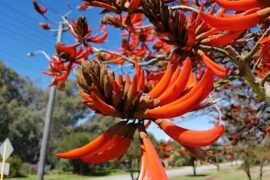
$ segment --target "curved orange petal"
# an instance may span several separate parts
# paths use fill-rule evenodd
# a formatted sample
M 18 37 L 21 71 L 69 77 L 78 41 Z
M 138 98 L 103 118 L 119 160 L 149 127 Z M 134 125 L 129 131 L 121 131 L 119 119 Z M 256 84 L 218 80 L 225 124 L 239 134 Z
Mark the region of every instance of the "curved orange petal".
M 211 129 L 202 131 L 191 130 L 179 127 L 165 120 L 162 120 L 161 124 L 159 124 L 162 130 L 172 138 L 179 143 L 185 146 L 191 147 L 193 148 L 202 147 L 210 145 L 214 143 L 223 135 L 224 131 L 224 126 L 220 125 Z

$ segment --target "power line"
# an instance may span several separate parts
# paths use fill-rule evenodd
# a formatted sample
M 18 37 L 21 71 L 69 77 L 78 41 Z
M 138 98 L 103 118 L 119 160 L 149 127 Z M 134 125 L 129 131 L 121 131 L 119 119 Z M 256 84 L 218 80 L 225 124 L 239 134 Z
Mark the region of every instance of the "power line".
M 17 10 L 19 9 L 16 9 L 7 5 L 8 4 L 2 3 L 0 0 L 0 7 L 2 4 L 2 7 L 5 7 L 11 10 L 13 11 L 11 12 L 14 12 L 23 16 L 24 17 L 26 17 L 33 21 L 33 22 L 37 23 L 40 21 L 32 17 L 27 14 L 20 11 Z
M 48 45 L 50 44 L 43 44 L 46 42 L 44 42 L 40 40 L 40 41 L 37 39 L 35 39 L 30 35 L 26 33 L 21 33 L 23 32 L 12 30 L 14 29 L 10 29 L 7 31 L 1 31 L 1 30 L 5 30 L 4 29 L 0 29 L 0 31 L 2 33 L 4 32 L 5 33 L 9 35 L 8 38 L 11 38 L 17 41 L 19 40 L 15 39 L 14 38 L 15 35 L 18 39 L 22 39 L 27 41 L 30 42 L 30 41 L 35 44 L 41 45 L 45 47 L 47 48 L 45 49 L 50 49 L 54 47 L 50 45 L 52 44 Z M 0 26 L 1 28 L 2 26 L 2 25 Z
M 46 38 L 43 36 L 35 34 L 33 36 L 33 32 L 32 31 L 30 32 L 24 29 L 17 25 L 14 25 L 8 22 L 7 22 L 3 24 L 0 23 L 0 27 L 4 27 L 3 31 L 4 30 L 8 31 L 6 32 L 13 31 L 14 33 L 14 28 L 16 29 L 21 29 L 18 31 L 16 31 L 16 34 L 23 34 L 23 36 L 29 36 L 26 38 L 28 38 L 35 41 L 35 40 L 39 39 L 42 40 L 42 43 L 46 43 L 46 45 L 50 45 L 51 46 L 55 44 L 53 42 L 48 39 L 50 38 Z M 3 21 L 0 17 L 0 22 Z M 12 27 L 13 27 L 13 28 L 9 28 Z M 38 38 L 33 38 L 36 37 Z M 31 36 L 30 34 L 31 32 Z

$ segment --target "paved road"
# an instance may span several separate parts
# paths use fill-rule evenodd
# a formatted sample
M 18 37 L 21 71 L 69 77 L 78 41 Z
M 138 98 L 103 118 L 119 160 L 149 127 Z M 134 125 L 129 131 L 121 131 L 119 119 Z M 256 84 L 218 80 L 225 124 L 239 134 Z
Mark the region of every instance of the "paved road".
M 169 178 L 176 177 L 174 176 L 179 176 L 193 174 L 193 170 L 191 166 L 186 166 L 188 167 L 185 167 L 177 169 L 167 170 L 166 172 Z M 118 175 L 95 178 L 90 180 L 131 180 L 131 178 L 129 174 L 126 174 L 122 175 Z M 212 165 L 203 165 L 205 166 L 200 166 L 196 169 L 198 174 L 206 173 L 216 169 L 216 166 Z M 242 163 L 239 161 L 231 163 L 224 163 L 220 164 L 220 167 L 226 167 Z

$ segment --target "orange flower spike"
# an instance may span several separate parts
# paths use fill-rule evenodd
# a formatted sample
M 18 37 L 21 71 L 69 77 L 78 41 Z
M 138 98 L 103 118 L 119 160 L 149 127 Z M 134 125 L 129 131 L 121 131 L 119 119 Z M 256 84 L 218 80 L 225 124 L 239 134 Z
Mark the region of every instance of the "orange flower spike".
M 149 167 L 149 163 L 146 157 L 145 149 L 143 145 L 141 145 L 141 164 L 140 173 L 138 179 L 139 180 L 145 180 L 149 179 L 149 180 L 152 178 L 149 176 L 149 172 L 147 175 L 147 168 Z
M 169 104 L 159 107 L 153 109 L 147 110 L 145 114 L 150 117 L 153 118 L 171 118 L 179 116 L 185 114 L 183 113 L 189 112 L 193 108 L 200 103 L 202 95 L 203 95 L 205 88 L 209 86 L 209 89 L 213 87 L 213 74 L 211 70 L 207 69 L 207 70 L 204 75 L 200 82 L 192 89 L 186 94 L 173 102 Z
M 124 82 L 123 81 L 123 76 L 120 74 L 119 74 L 116 80 L 117 84 L 121 87 L 122 87 Z
M 120 115 L 119 113 L 113 106 L 109 105 L 98 97 L 94 92 L 91 92 L 91 97 L 93 100 L 95 106 L 102 114 L 107 115 L 119 117 Z
M 172 74 L 172 67 L 170 62 L 169 61 L 167 67 L 166 71 L 161 79 L 155 87 L 150 91 L 148 95 L 152 98 L 154 99 L 155 98 L 162 94 L 162 93 L 167 87 L 170 81 Z
M 118 84 L 114 79 L 112 82 L 113 91 L 116 95 L 117 94 L 120 92 L 120 86 Z
M 125 77 L 125 82 L 128 84 L 132 83 L 131 82 L 130 77 L 127 73 Z
M 104 43 L 108 36 L 108 33 L 107 32 L 103 33 L 104 34 L 100 37 L 93 37 L 89 39 L 90 42 L 97 43 Z
M 145 87 L 145 76 L 144 71 L 142 68 L 140 71 L 140 77 L 138 82 L 137 91 L 139 91 L 143 92 Z
M 122 126 L 117 129 L 117 130 L 112 133 L 111 134 L 111 138 L 100 148 L 96 151 L 93 151 L 93 152 L 83 156 L 84 157 L 88 157 L 95 156 L 95 155 L 103 153 L 109 149 L 113 147 L 119 143 L 119 141 L 123 140 L 129 132 L 133 127 L 133 126 L 126 124 L 124 125 L 126 126 Z
M 95 84 L 92 84 L 91 89 L 91 91 L 93 91 L 97 97 L 101 99 L 102 100 L 104 100 L 104 96 L 103 95 L 100 91 Z
M 197 84 L 197 80 L 195 74 L 192 72 L 190 72 L 190 74 L 189 79 L 185 88 L 185 90 L 189 89 L 193 87 Z
M 97 111 L 97 109 L 95 108 L 93 103 L 90 103 L 85 100 L 86 99 L 81 98 L 80 100 L 86 107 L 91 109 L 95 111 Z
M 218 29 L 214 28 L 210 28 L 209 30 L 200 34 L 196 37 L 196 40 L 200 40 L 206 37 L 208 37 L 218 32 Z
M 161 129 L 165 131 L 169 136 L 179 143 L 185 146 L 195 148 L 202 147 L 210 145 L 214 143 L 223 135 L 224 131 L 224 126 L 220 125 L 214 128 L 208 130 L 200 131 L 186 129 L 175 125 L 165 120 L 162 120 L 162 121 L 159 125 Z
M 180 66 L 177 66 L 177 67 L 174 72 L 171 79 L 169 84 L 168 87 L 169 87 L 173 84 L 174 84 L 180 73 Z
M 190 58 L 188 56 L 187 58 L 184 62 L 183 68 L 179 75 L 172 85 L 167 88 L 164 93 L 157 98 L 160 102 L 159 104 L 162 105 L 168 104 L 178 98 L 184 90 L 188 81 L 192 66 L 192 63 Z
M 89 103 L 93 103 L 93 99 L 86 93 L 80 89 L 78 91 L 81 96 Z
M 59 158 L 73 159 L 78 158 L 87 154 L 93 152 L 97 150 L 101 147 L 108 141 L 109 141 L 113 132 L 114 132 L 126 124 L 125 120 L 120 122 L 111 127 L 101 135 L 97 137 L 97 138 L 86 145 L 79 148 L 74 149 L 68 152 L 62 153 L 58 153 L 55 155 Z
M 185 24 L 186 26 L 186 18 L 185 14 L 181 11 L 179 15 L 180 16 L 179 19 L 180 21 L 178 26 L 179 32 L 180 33 L 184 33 L 182 32 L 186 30 Z M 174 56 L 177 58 L 177 55 Z
M 141 5 L 141 1 L 143 0 L 131 0 L 130 4 L 129 5 L 129 9 L 133 9 L 137 8 Z
M 188 99 L 184 100 L 177 103 L 173 103 L 173 102 L 164 106 L 159 107 L 152 109 L 147 110 L 146 113 L 147 117 L 156 118 L 172 118 L 183 115 L 184 114 L 192 109 L 192 107 L 194 107 L 199 103 L 197 103 L 200 98 L 202 94 L 203 89 L 201 88 L 196 92 Z
M 137 93 L 137 78 L 138 80 L 137 75 L 134 75 L 133 79 L 131 83 L 129 91 L 131 94 L 129 94 L 133 97 L 135 97 Z
M 259 7 L 259 5 L 258 0 L 238 0 L 234 1 L 226 0 L 213 0 L 222 7 L 229 10 L 239 11 L 243 11 L 257 7 Z
M 136 129 L 137 126 L 131 125 L 129 125 L 123 134 L 114 139 L 111 143 L 106 146 L 105 146 L 100 149 L 104 151 L 99 151 L 98 153 L 94 153 L 89 155 L 84 156 L 80 158 L 81 160 L 87 163 L 103 163 L 121 156 L 127 151 L 132 142 L 133 138 L 132 138 Z
M 65 81 L 68 77 L 70 72 L 69 71 L 65 71 L 65 72 L 62 73 L 64 74 L 57 76 L 55 76 L 54 81 L 57 83 L 63 81 Z
M 201 56 L 202 60 L 206 67 L 212 70 L 216 76 L 221 77 L 219 78 L 223 78 L 227 76 L 229 72 L 229 69 L 221 66 L 221 65 L 218 64 L 211 60 L 203 51 L 199 50 L 198 49 L 198 54 Z
M 135 63 L 135 74 L 137 77 L 137 82 L 135 83 L 138 83 L 140 76 L 140 67 L 137 61 Z
M 191 14 L 187 23 L 187 27 L 188 27 L 194 22 L 196 15 L 194 11 L 191 11 Z
M 142 152 L 146 159 L 145 163 L 147 163 L 146 172 L 147 177 L 143 177 L 143 180 L 148 180 L 148 174 L 151 180 L 168 180 L 168 178 L 161 162 L 156 151 L 154 146 L 152 144 L 143 126 L 141 126 L 140 128 L 139 126 L 140 136 L 141 140 L 143 149 L 144 151 Z
M 177 104 L 182 101 L 184 101 L 192 97 L 194 93 L 195 93 L 200 90 L 199 89 L 209 86 L 209 87 L 213 87 L 213 74 L 212 70 L 209 69 L 208 68 L 199 82 L 198 85 L 196 81 L 196 76 L 192 73 L 189 75 L 192 75 L 193 74 L 193 77 L 189 77 L 192 78 L 193 83 L 191 84 L 195 83 L 193 84 L 197 86 L 195 86 L 187 93 L 185 94 L 181 97 L 175 101 L 169 104 Z
M 118 144 L 114 146 L 110 149 L 106 151 L 103 152 L 105 153 L 98 154 L 94 156 L 89 156 L 91 157 L 86 156 L 81 158 L 82 161 L 88 163 L 103 163 L 121 156 L 125 153 L 131 144 L 132 140 L 129 138 L 125 138 L 119 142 L 118 140 Z
M 187 34 L 188 38 L 186 44 L 187 47 L 189 47 L 193 46 L 196 40 L 196 35 L 193 29 L 191 28 L 187 28 Z
M 197 17 L 195 21 L 195 26 L 198 26 L 200 21 L 201 21 L 201 16 L 203 13 L 204 5 L 201 5 L 199 10 L 199 14 L 198 12 Z
M 130 86 L 131 83 L 130 78 L 128 74 L 126 74 L 125 78 L 124 91 L 124 96 L 126 97 L 128 94 Z
M 109 140 L 104 143 L 100 148 L 95 151 L 90 152 L 85 155 L 84 155 L 79 158 L 85 157 L 89 157 L 94 156 L 98 154 L 105 153 L 103 152 L 113 147 L 119 143 L 119 141 L 123 140 L 125 137 L 125 136 L 130 129 L 129 129 L 127 124 L 124 124 L 126 125 L 120 127 L 116 130 L 113 132 L 111 132 L 111 136 Z
M 239 31 L 237 32 L 228 32 L 221 34 L 210 37 L 203 40 L 202 39 L 202 43 L 206 43 L 213 46 L 224 46 L 228 45 L 231 42 L 238 38 L 243 32 L 244 31 Z
M 202 102 L 200 101 L 202 101 L 209 96 L 210 92 L 214 89 L 213 88 L 214 81 L 213 72 L 211 77 L 209 77 L 208 81 L 207 79 L 207 84 L 209 85 L 205 86 L 204 85 L 202 96 L 201 96 L 199 101 L 198 104 Z
M 117 108 L 121 100 L 123 93 L 123 88 L 119 86 L 117 82 L 114 80 L 113 81 L 113 92 L 112 96 L 113 102 L 112 101 L 113 106 Z
M 201 17 L 210 25 L 220 30 L 240 31 L 246 30 L 254 26 L 260 22 L 260 21 L 269 16 L 270 12 L 270 8 L 267 8 L 263 9 L 254 13 L 243 16 L 236 16 L 238 15 L 232 16 L 234 15 L 227 17 L 220 17 L 212 16 L 207 14 L 201 13 Z

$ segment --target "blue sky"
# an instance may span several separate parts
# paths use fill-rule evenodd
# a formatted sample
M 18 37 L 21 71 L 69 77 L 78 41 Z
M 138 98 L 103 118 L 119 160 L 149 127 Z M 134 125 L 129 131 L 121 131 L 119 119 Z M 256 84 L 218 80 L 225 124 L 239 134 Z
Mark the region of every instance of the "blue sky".
M 0 0 L 0 10 L 1 14 L 0 19 L 0 60 L 5 62 L 4 63 L 9 67 L 13 68 L 18 73 L 28 78 L 34 82 L 36 86 L 46 89 L 51 80 L 51 78 L 42 74 L 41 72 L 46 71 L 48 66 L 48 62 L 46 58 L 39 54 L 31 58 L 25 55 L 31 51 L 42 50 L 46 51 L 49 55 L 53 55 L 56 38 L 53 32 L 45 31 L 39 28 L 39 23 L 45 21 L 43 17 L 36 13 L 32 6 L 32 0 Z M 50 0 L 39 0 L 39 3 L 49 8 L 48 12 L 46 15 L 52 22 L 60 22 L 59 14 L 64 14 L 70 10 L 66 4 L 69 3 L 73 8 L 80 4 L 80 0 L 58 0 L 54 1 Z M 77 11 L 75 7 L 69 17 L 76 19 L 79 15 L 83 15 L 87 16 L 88 21 L 95 33 L 100 25 L 98 21 L 101 16 L 99 15 L 100 9 L 93 8 L 86 12 Z M 209 123 L 212 119 L 208 116 L 201 116 L 194 119 L 188 119 L 178 124 L 184 127 L 195 129 L 207 129 L 213 127 L 213 124 Z M 107 49 L 118 49 L 120 42 L 120 33 L 111 28 L 107 28 L 109 35 L 107 44 L 102 44 L 101 47 Z M 166 139 L 166 136 L 153 124 L 150 128 L 151 131 L 158 135 L 158 139 Z M 63 43 L 70 44 L 74 42 L 72 37 L 66 32 L 63 37 Z M 52 28 L 57 30 L 57 24 L 53 24 Z

